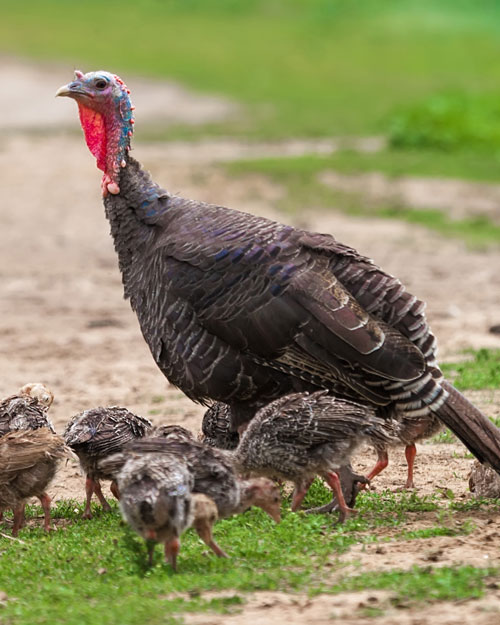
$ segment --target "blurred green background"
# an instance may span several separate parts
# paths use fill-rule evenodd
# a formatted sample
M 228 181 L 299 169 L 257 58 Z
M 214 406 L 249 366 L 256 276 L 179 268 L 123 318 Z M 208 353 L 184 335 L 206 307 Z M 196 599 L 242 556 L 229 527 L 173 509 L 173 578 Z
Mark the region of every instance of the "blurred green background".
M 268 137 L 345 135 L 390 132 L 398 147 L 429 147 L 442 149 L 500 147 L 499 59 L 500 55 L 500 3 L 492 1 L 428 0 L 128 0 L 101 2 L 97 0 L 3 1 L 0 25 L 0 51 L 63 61 L 83 69 L 102 68 L 124 74 L 131 73 L 174 78 L 199 89 L 226 94 L 247 104 L 250 117 L 240 130 Z
M 61 61 L 84 70 L 107 69 L 126 77 L 131 74 L 174 79 L 204 92 L 222 94 L 242 104 L 243 115 L 200 127 L 155 128 L 146 138 L 195 138 L 205 135 L 229 135 L 258 140 L 296 137 L 381 136 L 388 141 L 383 149 L 372 154 L 343 149 L 331 157 L 263 160 L 239 164 L 234 170 L 264 172 L 286 184 L 288 170 L 309 192 L 316 173 L 328 166 L 345 173 L 379 171 L 395 177 L 403 174 L 450 177 L 486 181 L 500 180 L 500 2 L 494 0 L 128 0 L 102 2 L 98 0 L 23 0 L 3 0 L 0 24 L 0 52 Z M 479 238 L 500 240 L 499 226 L 475 217 L 461 229 L 479 229 Z M 418 220 L 442 221 L 442 216 L 419 214 Z M 447 219 L 438 227 L 449 230 Z

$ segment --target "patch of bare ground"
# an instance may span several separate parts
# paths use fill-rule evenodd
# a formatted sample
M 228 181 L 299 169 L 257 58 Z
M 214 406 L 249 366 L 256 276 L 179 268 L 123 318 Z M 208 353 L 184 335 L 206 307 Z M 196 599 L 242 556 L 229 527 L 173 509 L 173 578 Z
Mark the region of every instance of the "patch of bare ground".
M 334 595 L 324 594 L 311 598 L 304 595 L 293 595 L 275 592 L 260 592 L 249 595 L 242 611 L 227 615 L 193 614 L 184 614 L 184 620 L 189 625 L 243 625 L 250 622 L 254 625 L 267 625 L 271 623 L 297 625 L 312 623 L 316 625 L 330 625 L 337 622 L 349 625 L 434 625 L 438 623 L 442 625 L 497 625 L 500 617 L 500 593 L 496 591 L 489 592 L 483 599 L 464 602 L 432 603 L 416 607 L 409 604 L 395 607 L 393 594 L 386 591 L 361 591 Z M 202 597 L 209 599 L 211 593 L 204 593 Z

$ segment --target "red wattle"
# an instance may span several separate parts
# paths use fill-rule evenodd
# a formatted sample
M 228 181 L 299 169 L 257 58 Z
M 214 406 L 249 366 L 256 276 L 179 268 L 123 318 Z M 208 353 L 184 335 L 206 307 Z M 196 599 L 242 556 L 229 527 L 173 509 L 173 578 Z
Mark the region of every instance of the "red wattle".
M 80 119 L 88 148 L 97 160 L 97 167 L 103 171 L 106 171 L 106 160 L 107 144 L 106 127 L 103 116 L 98 112 L 84 106 L 78 101 Z

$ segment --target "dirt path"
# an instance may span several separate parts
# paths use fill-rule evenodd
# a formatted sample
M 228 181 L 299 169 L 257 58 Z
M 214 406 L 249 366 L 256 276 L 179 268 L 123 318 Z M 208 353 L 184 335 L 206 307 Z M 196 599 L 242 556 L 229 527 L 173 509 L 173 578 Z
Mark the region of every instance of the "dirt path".
M 28 381 L 42 381 L 52 387 L 57 397 L 50 413 L 59 432 L 71 415 L 96 405 L 121 404 L 156 421 L 165 420 L 198 429 L 203 410 L 167 384 L 153 362 L 128 303 L 123 300 L 121 281 L 99 194 L 99 175 L 81 137 L 75 135 L 76 112 L 72 103 L 53 101 L 52 92 L 67 79 L 67 74 L 48 78 L 43 69 L 22 64 L 24 93 L 37 92 L 37 86 L 51 84 L 50 102 L 44 105 L 45 124 L 60 131 L 46 136 L 34 136 L 32 130 L 39 120 L 37 111 L 11 104 L 7 116 L 9 132 L 0 147 L 0 373 L 0 394 L 6 396 Z M 500 322 L 500 251 L 470 252 L 461 242 L 443 239 L 422 228 L 394 221 L 362 220 L 323 210 L 311 200 L 311 209 L 294 221 L 302 226 L 332 234 L 375 259 L 385 269 L 401 277 L 410 289 L 428 303 L 429 316 L 445 358 L 453 358 L 466 347 L 500 347 L 500 338 L 487 332 L 489 327 Z M 274 209 L 283 190 L 258 177 L 229 179 L 213 161 L 242 155 L 249 146 L 242 145 L 230 152 L 223 140 L 210 145 L 136 145 L 135 154 L 170 191 L 289 221 Z M 361 606 L 388 600 L 385 594 L 371 593 L 309 599 L 299 597 L 259 595 L 251 599 L 243 614 L 224 617 L 194 616 L 190 622 L 239 625 L 250 621 L 326 622 L 336 615 L 346 623 L 379 622 L 363 618 Z M 461 446 L 423 445 L 419 450 L 416 478 L 422 492 L 434 492 L 439 485 L 451 486 L 458 497 L 467 497 L 467 475 L 470 465 Z M 459 608 L 460 622 L 451 606 L 430 607 L 423 611 L 394 612 L 384 623 L 475 623 L 479 625 L 498 623 L 499 595 L 493 590 L 483 602 L 470 602 Z M 398 559 L 412 561 L 423 548 L 420 541 L 392 545 L 386 554 L 350 552 L 349 558 L 394 566 Z M 68 465 L 52 488 L 55 497 L 83 497 L 83 482 L 76 465 Z M 404 482 L 405 461 L 400 451 L 394 453 L 391 467 L 376 484 L 380 490 Z M 499 415 L 500 397 L 490 391 L 472 395 L 474 400 L 489 413 Z M 190 121 L 206 122 L 206 110 L 229 112 L 231 105 L 201 100 Z M 152 87 L 145 81 L 137 91 L 161 102 L 168 86 Z M 15 76 L 20 64 L 0 63 L 0 76 Z M 198 97 L 183 90 L 176 92 L 181 103 Z M 463 561 L 463 550 L 450 551 L 450 562 Z M 425 544 L 425 549 L 441 548 L 442 541 L 432 539 Z M 144 114 L 139 94 L 135 97 L 139 122 Z M 369 455 L 359 459 L 360 469 L 373 461 Z M 481 527 L 471 536 L 482 545 Z M 63 127 L 70 119 L 72 130 L 65 132 Z

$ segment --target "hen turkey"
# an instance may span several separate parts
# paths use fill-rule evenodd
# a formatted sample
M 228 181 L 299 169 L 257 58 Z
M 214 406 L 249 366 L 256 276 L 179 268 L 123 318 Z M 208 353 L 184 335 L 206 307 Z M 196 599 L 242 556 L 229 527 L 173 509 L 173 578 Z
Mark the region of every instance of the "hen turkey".
M 500 431 L 444 378 L 436 362 L 436 342 L 426 320 L 423 303 L 405 289 L 399 280 L 381 270 L 371 260 L 327 234 L 309 232 L 246 213 L 179 197 L 161 188 L 129 153 L 134 120 L 128 89 L 120 78 L 106 71 L 76 72 L 74 80 L 56 93 L 76 100 L 87 144 L 104 174 L 102 182 L 105 209 L 118 257 L 126 297 L 136 313 L 144 337 L 159 368 L 170 382 L 195 401 L 207 404 L 213 400 L 230 404 L 234 430 L 249 421 L 259 408 L 284 394 L 322 389 L 373 407 L 381 415 L 421 416 L 433 413 L 452 429 L 481 462 L 488 462 L 500 472 Z

